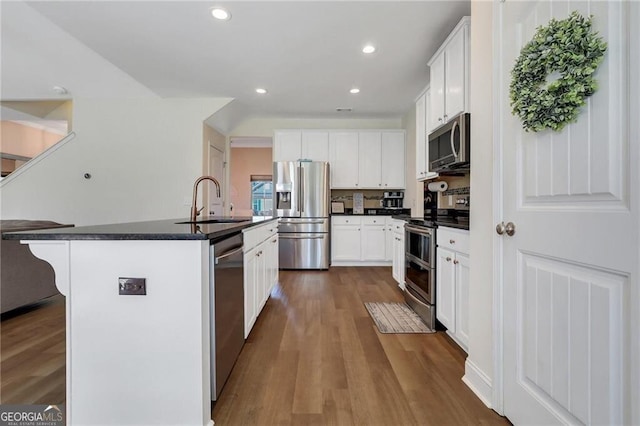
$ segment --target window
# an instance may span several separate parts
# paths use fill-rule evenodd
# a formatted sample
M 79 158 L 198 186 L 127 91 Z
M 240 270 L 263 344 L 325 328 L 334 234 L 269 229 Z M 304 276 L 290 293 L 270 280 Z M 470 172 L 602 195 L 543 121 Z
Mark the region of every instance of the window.
M 254 216 L 273 216 L 273 202 L 272 179 L 272 175 L 251 175 L 251 204 Z

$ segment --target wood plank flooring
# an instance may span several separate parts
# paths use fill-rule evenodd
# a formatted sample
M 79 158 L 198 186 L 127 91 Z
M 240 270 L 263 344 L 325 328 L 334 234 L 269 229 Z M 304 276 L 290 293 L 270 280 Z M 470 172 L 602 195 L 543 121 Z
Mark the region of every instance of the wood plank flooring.
M 326 272 L 280 271 L 280 283 L 274 290 L 244 347 L 219 400 L 214 405 L 212 413 L 216 425 L 376 425 L 509 424 L 507 420 L 485 407 L 462 382 L 465 354 L 442 331 L 435 334 L 379 334 L 363 303 L 403 301 L 389 267 L 359 268 L 336 268 Z M 0 326 L 0 403 L 63 403 L 65 395 L 65 337 L 64 297 L 57 296 L 33 308 L 3 316 Z
M 327 272 L 280 271 L 280 283 L 272 294 L 249 337 L 226 385 L 213 410 L 215 425 L 431 425 L 454 424 L 511 424 L 484 405 L 463 383 L 465 353 L 442 332 L 434 334 L 379 334 L 363 303 L 403 301 L 403 297 L 388 267 L 361 268 L 336 267 Z

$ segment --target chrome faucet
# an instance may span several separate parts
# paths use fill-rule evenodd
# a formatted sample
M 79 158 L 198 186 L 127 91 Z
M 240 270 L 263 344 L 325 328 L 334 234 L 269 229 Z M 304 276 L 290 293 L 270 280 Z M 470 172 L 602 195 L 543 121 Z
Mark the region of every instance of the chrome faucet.
M 199 183 L 205 180 L 210 180 L 215 184 L 217 192 L 217 196 L 219 199 L 221 195 L 220 188 L 220 184 L 214 177 L 205 175 L 200 177 L 195 181 L 193 189 L 193 197 L 191 209 L 191 221 L 194 222 L 204 207 L 204 205 L 201 209 L 197 209 L 197 197 L 198 187 Z

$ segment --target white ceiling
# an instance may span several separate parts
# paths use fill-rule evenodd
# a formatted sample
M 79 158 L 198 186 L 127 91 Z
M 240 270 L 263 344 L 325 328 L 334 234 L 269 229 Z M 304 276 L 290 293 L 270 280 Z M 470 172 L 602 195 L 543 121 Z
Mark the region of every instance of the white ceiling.
M 56 99 L 51 90 L 52 85 L 61 85 L 69 89 L 69 96 L 104 96 L 128 92 L 132 96 L 188 97 L 231 97 L 236 99 L 218 117 L 218 127 L 228 130 L 242 119 L 250 116 L 277 117 L 344 117 L 345 113 L 336 113 L 336 107 L 353 107 L 347 116 L 360 118 L 399 117 L 409 110 L 415 98 L 428 82 L 427 62 L 461 17 L 470 13 L 470 1 L 256 1 L 229 1 L 218 3 L 203 1 L 46 1 L 23 4 L 2 3 L 2 99 Z M 226 22 L 214 20 L 208 11 L 214 4 L 223 6 L 232 13 L 232 19 Z M 362 46 L 369 42 L 377 45 L 378 51 L 369 57 L 361 53 Z M 254 92 L 255 87 L 266 87 L 270 92 L 262 97 Z M 348 89 L 358 86 L 362 92 L 353 96 Z

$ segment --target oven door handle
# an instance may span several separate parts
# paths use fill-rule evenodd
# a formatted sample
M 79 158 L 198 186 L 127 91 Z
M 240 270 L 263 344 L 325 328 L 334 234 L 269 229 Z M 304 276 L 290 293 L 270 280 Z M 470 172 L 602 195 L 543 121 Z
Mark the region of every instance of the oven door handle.
M 432 230 L 430 229 L 419 228 L 406 224 L 405 227 L 406 230 L 413 233 L 418 233 L 416 234 L 431 236 L 432 234 Z

